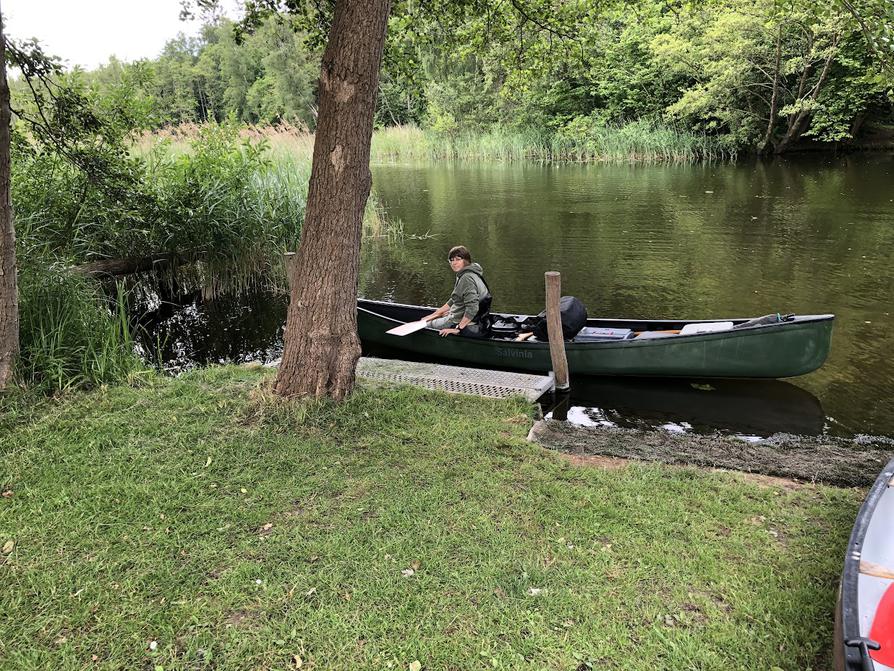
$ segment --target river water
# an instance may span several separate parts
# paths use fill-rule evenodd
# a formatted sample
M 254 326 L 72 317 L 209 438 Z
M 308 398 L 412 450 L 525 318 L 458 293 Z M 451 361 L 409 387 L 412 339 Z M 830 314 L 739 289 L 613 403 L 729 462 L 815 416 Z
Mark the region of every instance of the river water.
M 363 297 L 440 306 L 449 294 L 453 280 L 445 255 L 453 244 L 465 244 L 484 268 L 494 297 L 494 311 L 536 313 L 543 309 L 544 271 L 561 271 L 563 292 L 581 298 L 592 317 L 711 319 L 791 312 L 836 314 L 831 354 L 821 370 L 786 382 L 718 382 L 610 380 L 575 380 L 568 416 L 579 423 L 630 426 L 663 426 L 671 430 L 718 430 L 757 435 L 781 432 L 813 434 L 894 436 L 894 334 L 891 317 L 894 288 L 894 155 L 886 154 L 684 166 L 619 166 L 522 163 L 454 163 L 374 166 L 374 189 L 390 218 L 400 220 L 404 236 L 397 244 L 375 239 L 364 244 L 361 283 Z M 286 299 L 257 292 L 171 311 L 155 323 L 168 336 L 163 355 L 173 362 L 266 359 L 277 355 Z

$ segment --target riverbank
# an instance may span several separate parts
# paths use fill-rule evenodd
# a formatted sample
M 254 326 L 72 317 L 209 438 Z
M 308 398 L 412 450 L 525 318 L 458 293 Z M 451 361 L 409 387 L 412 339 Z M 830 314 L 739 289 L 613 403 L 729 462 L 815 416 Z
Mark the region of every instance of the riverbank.
M 833 604 L 844 547 L 863 492 L 815 485 L 792 488 L 754 483 L 736 474 L 634 462 L 615 470 L 579 468 L 525 440 L 532 423 L 530 407 L 518 401 L 489 401 L 406 388 L 361 388 L 346 404 L 285 404 L 270 396 L 268 369 L 209 368 L 175 379 L 145 378 L 139 388 L 121 386 L 68 396 L 7 427 L 0 439 L 0 576 L 0 668 L 76 668 L 95 663 L 108 668 L 396 668 L 631 669 L 682 668 L 825 668 L 830 658 Z
M 894 453 L 894 440 L 878 437 L 872 442 L 868 440 L 835 438 L 828 436 L 814 437 L 778 434 L 764 440 L 748 441 L 734 436 L 704 435 L 666 431 L 581 426 L 553 420 L 542 420 L 535 423 L 528 438 L 545 447 L 584 461 L 591 457 L 635 459 L 665 464 L 727 469 L 748 473 L 844 487 L 869 487 Z

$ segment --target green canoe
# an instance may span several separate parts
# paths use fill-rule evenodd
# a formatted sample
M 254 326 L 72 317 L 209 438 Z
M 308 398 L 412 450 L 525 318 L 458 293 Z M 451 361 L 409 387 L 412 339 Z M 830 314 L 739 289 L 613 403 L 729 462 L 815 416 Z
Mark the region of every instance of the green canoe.
M 691 334 L 671 334 L 689 325 L 704 325 L 717 323 L 707 320 L 680 321 L 664 320 L 587 319 L 587 330 L 611 329 L 616 332 L 632 331 L 627 339 L 617 340 L 566 341 L 566 355 L 571 374 L 709 378 L 783 378 L 809 373 L 823 365 L 829 351 L 834 315 L 797 315 L 787 321 L 753 326 L 743 326 L 749 319 L 724 320 L 727 325 L 724 330 Z M 461 336 L 440 337 L 436 330 L 426 328 L 406 336 L 387 335 L 386 331 L 401 324 L 419 320 L 435 308 L 359 299 L 358 304 L 358 330 L 363 344 L 375 344 L 407 351 L 419 356 L 446 359 L 477 366 L 546 372 L 552 369 L 548 342 L 530 341 L 518 342 L 511 338 L 476 338 Z M 496 314 L 506 320 L 519 320 L 523 316 Z

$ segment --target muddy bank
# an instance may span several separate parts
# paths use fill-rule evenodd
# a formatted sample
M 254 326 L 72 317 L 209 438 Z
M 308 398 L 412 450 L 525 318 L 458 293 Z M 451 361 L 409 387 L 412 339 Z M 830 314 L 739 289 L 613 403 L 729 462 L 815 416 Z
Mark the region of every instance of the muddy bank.
M 850 440 L 827 437 L 808 437 L 780 434 L 759 442 L 750 442 L 734 437 L 717 435 L 711 436 L 617 428 L 583 427 L 553 420 L 536 421 L 528 438 L 547 448 L 578 456 L 590 455 L 629 458 L 673 464 L 727 469 L 841 486 L 866 486 L 871 484 L 894 453 L 894 440 L 883 438 L 871 440 Z

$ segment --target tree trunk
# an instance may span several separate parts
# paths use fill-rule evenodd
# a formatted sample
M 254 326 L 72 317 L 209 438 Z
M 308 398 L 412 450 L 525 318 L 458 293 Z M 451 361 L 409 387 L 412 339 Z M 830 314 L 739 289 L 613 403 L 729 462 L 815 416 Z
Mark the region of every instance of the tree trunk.
M 807 129 L 812 113 L 811 108 L 802 108 L 797 114 L 790 118 L 789 126 L 785 135 L 775 148 L 777 155 L 785 152 Z M 827 77 L 836 52 L 837 42 L 837 37 L 833 40 L 832 48 L 825 61 L 824 66 L 816 83 L 809 94 L 808 98 L 812 102 L 816 101 Z
M 15 238 L 10 193 L 10 95 L 6 73 L 6 49 L 2 18 L 0 18 L 0 389 L 5 388 L 13 374 L 15 357 L 18 351 L 19 335 L 17 289 L 15 245 Z
M 777 33 L 772 95 L 767 128 L 763 139 L 758 150 L 760 154 L 768 153 L 771 147 L 778 106 L 779 82 L 781 63 L 781 58 L 782 46 L 781 42 L 782 32 L 782 26 L 780 23 Z
M 371 187 L 369 155 L 379 73 L 391 0 L 337 0 L 328 42 L 322 61 L 319 89 L 320 102 L 306 212 L 299 249 L 287 262 L 290 285 L 290 300 L 284 337 L 285 346 L 275 385 L 276 392 L 286 397 L 327 396 L 340 401 L 353 390 L 356 364 L 361 352 L 356 325 L 356 306 L 362 217 Z

